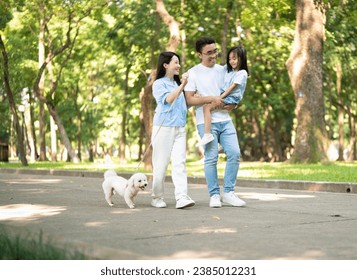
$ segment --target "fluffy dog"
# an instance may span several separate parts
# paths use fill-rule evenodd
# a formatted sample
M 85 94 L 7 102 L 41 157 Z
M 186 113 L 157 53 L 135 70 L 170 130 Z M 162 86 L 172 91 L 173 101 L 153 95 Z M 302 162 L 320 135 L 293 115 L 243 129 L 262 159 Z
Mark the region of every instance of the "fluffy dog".
M 134 205 L 133 199 L 137 194 L 141 190 L 145 190 L 145 188 L 148 185 L 147 178 L 144 174 L 140 173 L 136 173 L 131 176 L 129 180 L 119 176 L 117 174 L 114 170 L 109 170 L 104 173 L 104 181 L 102 186 L 106 200 L 110 206 L 114 205 L 111 198 L 115 193 L 117 193 L 124 198 L 127 204 L 131 209 L 135 208 L 135 203 Z

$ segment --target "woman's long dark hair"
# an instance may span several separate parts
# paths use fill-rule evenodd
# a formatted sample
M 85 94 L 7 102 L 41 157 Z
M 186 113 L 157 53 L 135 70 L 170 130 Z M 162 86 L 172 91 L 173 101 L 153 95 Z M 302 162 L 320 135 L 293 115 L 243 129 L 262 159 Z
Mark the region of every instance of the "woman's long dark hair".
M 245 48 L 242 46 L 234 46 L 236 47 L 232 47 L 228 52 L 227 57 L 227 72 L 235 71 L 229 63 L 229 56 L 232 52 L 236 54 L 239 60 L 239 70 L 246 70 L 249 76 L 249 72 L 247 62 L 247 57 Z
M 166 74 L 166 70 L 163 65 L 165 64 L 169 64 L 173 56 L 177 56 L 180 63 L 180 56 L 177 54 L 173 52 L 163 52 L 161 53 L 160 53 L 158 61 L 157 72 L 156 79 L 158 79 L 164 77 Z M 174 79 L 177 83 L 179 86 L 181 83 L 179 76 L 180 75 L 174 75 Z

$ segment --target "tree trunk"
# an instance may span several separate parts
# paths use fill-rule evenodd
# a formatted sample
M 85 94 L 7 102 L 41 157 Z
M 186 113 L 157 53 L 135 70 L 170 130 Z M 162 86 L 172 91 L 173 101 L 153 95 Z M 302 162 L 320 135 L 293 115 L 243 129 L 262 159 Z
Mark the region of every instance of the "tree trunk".
M 125 76 L 125 81 L 124 100 L 124 109 L 122 112 L 121 132 L 121 135 L 119 143 L 119 158 L 121 162 L 124 162 L 126 157 L 125 157 L 126 137 L 126 131 L 127 111 L 126 109 L 127 105 L 127 98 L 129 95 L 129 77 L 131 66 L 130 62 L 127 66 Z
M 339 105 L 337 106 L 338 112 L 338 123 L 339 137 L 338 135 L 339 140 L 338 155 L 339 153 L 338 160 L 339 161 L 344 161 L 344 154 L 343 156 L 344 148 L 344 112 L 342 99 L 341 95 L 341 91 L 342 71 L 342 67 L 340 62 L 338 60 L 336 67 L 336 84 L 338 103 Z
M 80 160 L 77 154 L 74 149 L 73 149 L 64 127 L 58 114 L 57 109 L 53 106 L 47 103 L 47 107 L 56 124 L 57 124 L 58 130 L 61 137 L 61 140 L 64 145 L 66 148 L 71 159 L 74 163 L 78 163 L 81 161 Z
M 40 124 L 39 133 L 40 155 L 40 161 L 47 161 L 46 154 L 46 129 L 45 110 L 44 101 L 39 98 L 39 126 Z M 45 41 L 44 43 L 45 33 L 44 7 L 42 3 L 40 6 L 41 17 L 40 21 L 39 44 L 38 43 L 39 49 L 39 55 L 38 62 L 39 68 L 42 66 L 45 60 Z M 44 70 L 39 81 L 38 88 L 39 94 L 43 95 L 44 91 L 45 77 Z
M 145 129 L 142 119 L 140 122 L 140 130 L 139 143 L 138 160 L 139 162 L 141 159 L 141 155 L 143 154 L 143 150 L 142 148 L 143 144 L 143 140 L 145 136 Z M 131 155 L 131 149 L 129 149 L 130 153 Z
M 295 96 L 296 104 L 297 127 L 296 131 L 295 148 L 292 158 L 292 162 L 319 162 L 327 159 L 326 152 L 327 146 L 327 142 L 324 119 L 324 105 L 322 67 L 323 52 L 324 30 L 324 12 L 322 7 L 316 7 L 313 0 L 296 0 L 296 27 L 293 48 L 289 58 L 286 63 L 289 76 Z
M 2 52 L 3 60 L 3 74 L 5 90 L 9 103 L 10 108 L 13 116 L 13 120 L 17 136 L 17 142 L 19 150 L 20 155 L 20 159 L 23 166 L 28 166 L 28 164 L 25 152 L 24 141 L 23 135 L 21 129 L 20 123 L 18 118 L 16 105 L 13 94 L 10 84 L 10 80 L 8 66 L 8 57 L 5 46 L 2 39 L 1 34 L 0 37 L 0 47 Z
M 50 126 L 51 152 L 50 157 L 51 155 L 51 161 L 56 162 L 57 160 L 57 138 L 56 125 L 54 120 L 52 116 L 50 116 Z M 48 74 L 49 74 L 49 78 L 52 84 L 55 83 L 55 78 L 53 72 L 52 62 L 49 62 L 47 66 Z
M 186 71 L 186 59 L 187 61 L 186 52 L 186 41 L 185 22 L 185 17 L 182 17 L 181 24 L 181 30 L 182 28 L 181 37 L 181 69 L 182 73 L 185 73 Z M 185 6 L 185 0 L 181 0 L 181 14 L 184 14 Z
M 57 138 L 56 125 L 54 120 L 52 116 L 50 118 L 50 128 L 51 134 L 50 132 L 51 138 L 51 160 L 52 162 L 56 162 L 57 160 Z
M 33 148 L 34 159 L 33 160 L 35 161 L 39 159 L 39 156 L 37 148 L 37 144 L 35 127 L 34 114 L 34 108 L 35 104 L 33 95 L 34 93 L 30 89 L 29 94 L 29 100 L 30 106 L 29 113 L 30 123 L 31 125 L 30 132 L 33 143 L 31 144 Z
M 73 92 L 72 96 L 73 100 L 73 104 L 75 109 L 76 114 L 78 123 L 77 126 L 76 138 L 77 140 L 77 154 L 79 159 L 82 160 L 81 149 L 82 151 L 82 114 L 81 109 L 78 105 L 79 86 L 77 81 L 77 83 L 76 88 L 71 92 Z
M 352 114 L 350 106 L 347 106 L 345 109 L 348 115 L 348 120 L 350 132 L 350 138 L 348 148 L 349 153 L 348 154 L 347 160 L 349 161 L 353 161 L 357 159 L 357 143 L 356 139 L 357 123 L 355 120 L 356 117 Z
M 253 142 L 252 144 L 253 148 L 252 152 L 255 160 L 264 161 L 265 152 L 264 152 L 266 149 L 264 145 L 265 141 L 266 142 L 264 139 L 263 127 L 262 129 L 261 119 L 258 112 L 251 112 L 251 119 L 250 121 L 252 122 L 251 129 L 251 135 L 255 135 L 256 137 Z
M 233 5 L 233 1 L 231 0 L 229 1 L 228 1 L 224 19 L 221 41 L 222 41 L 221 59 L 221 63 L 219 64 L 223 65 L 226 63 L 227 49 L 227 37 L 229 26 L 230 26 L 229 21 L 231 17 L 231 13 Z
M 140 99 L 142 111 L 140 117 L 144 125 L 146 135 L 145 139 L 145 143 L 146 151 L 143 156 L 144 165 L 146 169 L 152 169 L 152 152 L 151 141 L 153 121 L 153 113 L 152 106 L 153 102 L 152 85 L 156 77 L 156 70 L 152 69 L 149 80 L 146 86 L 142 90 L 140 94 Z
M 168 26 L 170 32 L 170 36 L 168 44 L 166 50 L 169 51 L 175 52 L 177 49 L 180 43 L 180 35 L 179 24 L 167 11 L 163 2 L 163 0 L 156 0 L 156 10 L 159 15 L 162 19 L 164 23 Z

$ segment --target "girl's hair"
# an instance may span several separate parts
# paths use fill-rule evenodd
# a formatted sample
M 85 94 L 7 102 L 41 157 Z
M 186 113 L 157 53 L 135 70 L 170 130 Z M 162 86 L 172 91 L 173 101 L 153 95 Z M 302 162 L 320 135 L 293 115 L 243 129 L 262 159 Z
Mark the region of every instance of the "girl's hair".
M 246 70 L 249 76 L 249 72 L 247 62 L 247 57 L 245 48 L 242 46 L 234 46 L 228 51 L 227 58 L 227 72 L 235 71 L 229 63 L 229 57 L 231 53 L 235 53 L 237 56 L 239 60 L 239 65 L 238 70 Z
M 166 69 L 164 68 L 164 64 L 169 64 L 173 56 L 177 56 L 180 63 L 180 56 L 177 54 L 173 52 L 163 52 L 161 53 L 160 53 L 158 61 L 157 72 L 156 79 L 158 79 L 164 77 L 166 74 Z M 174 75 L 174 79 L 177 83 L 179 86 L 181 83 L 179 76 L 180 75 Z

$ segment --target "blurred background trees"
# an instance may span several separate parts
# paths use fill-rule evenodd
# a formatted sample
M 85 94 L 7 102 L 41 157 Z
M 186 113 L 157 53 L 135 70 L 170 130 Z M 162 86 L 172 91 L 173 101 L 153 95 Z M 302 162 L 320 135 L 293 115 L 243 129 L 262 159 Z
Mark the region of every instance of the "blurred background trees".
M 226 50 L 236 44 L 243 44 L 247 50 L 250 75 L 243 102 L 231 114 L 239 136 L 243 161 L 281 161 L 316 162 L 324 160 L 356 160 L 357 100 L 357 49 L 357 1 L 275 0 L 160 1 L 148 0 L 114 1 L 96 0 L 80 1 L 12 0 L 0 2 L 0 34 L 3 44 L 3 51 L 0 57 L 0 143 L 8 143 L 10 158 L 19 158 L 22 141 L 25 153 L 30 161 L 43 160 L 93 160 L 109 155 L 123 160 L 140 160 L 150 143 L 152 119 L 155 104 L 151 90 L 158 54 L 167 49 L 176 50 L 182 57 L 182 67 L 185 71 L 199 62 L 194 45 L 198 37 L 209 36 L 215 38 L 220 49 L 219 63 L 225 63 Z M 202 152 L 194 146 L 197 140 L 194 115 L 191 108 L 187 123 L 189 154 L 198 158 Z M 310 22 L 301 17 L 301 4 L 313 6 Z M 293 69 L 298 72 L 306 69 L 304 76 L 289 76 L 289 62 L 300 57 Z M 11 110 L 9 95 L 6 89 L 6 74 L 9 80 L 14 99 L 15 112 Z M 318 35 L 309 30 L 318 19 L 321 23 Z M 318 116 L 311 127 L 307 121 L 315 112 Z M 309 106 L 305 107 L 300 103 L 301 96 L 306 96 Z M 304 37 L 305 46 L 295 40 L 299 34 Z M 313 39 L 320 40 L 319 50 L 314 49 Z M 304 135 L 310 131 L 312 136 L 305 144 Z M 5 70 L 5 51 L 8 58 L 8 75 Z M 22 135 L 17 138 L 16 119 Z M 150 165 L 150 152 L 146 157 L 146 165 Z M 311 59 L 310 55 L 318 55 L 319 60 Z M 318 138 L 322 135 L 324 140 L 321 146 Z M 319 102 L 310 102 L 319 95 Z

